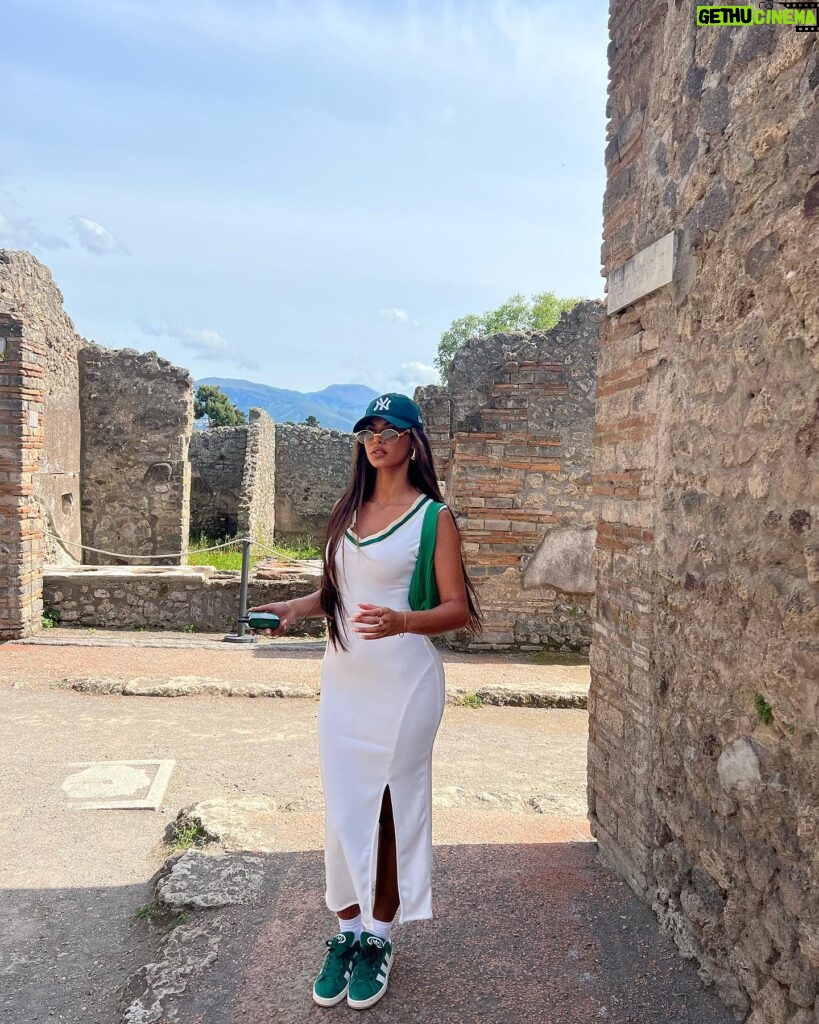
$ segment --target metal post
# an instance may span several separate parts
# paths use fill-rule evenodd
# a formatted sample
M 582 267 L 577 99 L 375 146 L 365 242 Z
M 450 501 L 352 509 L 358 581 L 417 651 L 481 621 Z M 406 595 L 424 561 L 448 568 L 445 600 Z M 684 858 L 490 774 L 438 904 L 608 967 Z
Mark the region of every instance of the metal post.
M 251 635 L 246 635 L 247 621 L 248 585 L 251 541 L 243 538 L 242 545 L 242 562 L 240 588 L 240 612 L 238 620 L 238 629 L 237 634 L 230 634 L 223 637 L 223 641 L 238 643 L 255 643 L 255 637 Z

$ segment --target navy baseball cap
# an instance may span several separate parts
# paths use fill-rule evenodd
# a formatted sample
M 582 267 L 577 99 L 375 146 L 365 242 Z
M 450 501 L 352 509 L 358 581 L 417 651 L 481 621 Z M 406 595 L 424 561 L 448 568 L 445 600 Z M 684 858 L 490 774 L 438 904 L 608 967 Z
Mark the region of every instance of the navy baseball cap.
M 375 399 L 369 404 L 365 413 L 356 423 L 353 429 L 354 433 L 363 428 L 368 419 L 380 417 L 400 429 L 407 429 L 411 427 L 416 427 L 423 430 L 423 420 L 421 410 L 417 404 L 407 396 L 396 393 L 387 393 Z

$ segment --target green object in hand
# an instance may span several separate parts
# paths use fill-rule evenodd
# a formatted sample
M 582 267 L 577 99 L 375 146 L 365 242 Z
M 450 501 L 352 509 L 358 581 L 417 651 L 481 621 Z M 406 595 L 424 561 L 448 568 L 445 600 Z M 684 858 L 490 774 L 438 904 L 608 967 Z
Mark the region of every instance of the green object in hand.
M 275 630 L 279 628 L 280 622 L 280 617 L 274 613 L 268 612 L 250 612 L 248 616 L 248 625 L 250 629 L 257 630 Z

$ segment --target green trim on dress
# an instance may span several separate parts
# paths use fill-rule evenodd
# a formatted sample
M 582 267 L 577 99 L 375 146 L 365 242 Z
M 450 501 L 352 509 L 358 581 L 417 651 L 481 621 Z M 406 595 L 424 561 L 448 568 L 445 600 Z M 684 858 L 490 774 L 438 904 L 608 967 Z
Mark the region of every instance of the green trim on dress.
M 418 510 L 431 500 L 427 495 L 422 494 L 413 504 L 407 512 L 397 521 L 375 534 L 360 541 L 354 533 L 348 528 L 344 535 L 357 547 L 363 547 L 382 540 L 390 536 L 405 524 L 409 519 L 413 517 Z

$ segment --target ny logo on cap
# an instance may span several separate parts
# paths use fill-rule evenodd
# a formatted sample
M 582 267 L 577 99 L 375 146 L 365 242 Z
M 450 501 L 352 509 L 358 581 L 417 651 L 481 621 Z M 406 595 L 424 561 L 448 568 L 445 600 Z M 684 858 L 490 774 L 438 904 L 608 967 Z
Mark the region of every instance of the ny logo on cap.
M 387 395 L 376 400 L 374 408 L 374 412 L 389 410 L 391 400 Z

